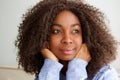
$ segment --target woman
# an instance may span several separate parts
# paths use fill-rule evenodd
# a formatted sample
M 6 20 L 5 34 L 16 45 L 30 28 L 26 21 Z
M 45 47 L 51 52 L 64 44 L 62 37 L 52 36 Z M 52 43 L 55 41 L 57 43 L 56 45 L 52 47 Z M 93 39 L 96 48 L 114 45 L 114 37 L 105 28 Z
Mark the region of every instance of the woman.
M 108 65 L 111 61 L 115 59 L 116 47 L 116 42 L 113 38 L 111 34 L 109 34 L 109 32 L 106 25 L 105 25 L 103 13 L 102 14 L 99 10 L 92 6 L 81 1 L 59 0 L 45 0 L 40 2 L 34 7 L 30 10 L 27 13 L 24 17 L 23 21 L 20 26 L 19 29 L 19 33 L 18 38 L 16 42 L 16 46 L 17 46 L 19 50 L 18 55 L 19 64 L 23 67 L 26 72 L 32 73 L 36 74 L 36 80 L 90 80 L 117 80 L 117 74 L 115 70 Z

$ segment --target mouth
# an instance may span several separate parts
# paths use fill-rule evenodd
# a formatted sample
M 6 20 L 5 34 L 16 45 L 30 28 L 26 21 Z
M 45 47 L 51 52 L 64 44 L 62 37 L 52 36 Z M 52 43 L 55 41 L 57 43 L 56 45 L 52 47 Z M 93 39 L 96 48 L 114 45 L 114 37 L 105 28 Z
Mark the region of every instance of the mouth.
M 74 54 L 74 52 L 75 48 L 63 48 L 65 49 L 61 49 L 59 50 L 63 53 L 61 54 L 71 55 L 69 54 Z

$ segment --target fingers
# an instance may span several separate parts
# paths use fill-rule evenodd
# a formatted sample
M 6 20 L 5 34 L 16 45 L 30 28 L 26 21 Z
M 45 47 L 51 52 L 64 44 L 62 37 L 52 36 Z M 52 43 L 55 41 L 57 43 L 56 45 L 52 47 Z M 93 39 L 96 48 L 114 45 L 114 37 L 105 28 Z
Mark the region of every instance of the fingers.
M 82 46 L 77 55 L 76 54 L 76 58 L 79 58 L 84 60 L 88 62 L 91 60 L 91 57 L 88 49 L 86 44 L 82 44 Z
M 58 58 L 48 49 L 44 48 L 46 49 L 42 49 L 41 52 L 44 58 L 46 58 L 50 59 L 54 61 L 57 61 L 58 63 Z

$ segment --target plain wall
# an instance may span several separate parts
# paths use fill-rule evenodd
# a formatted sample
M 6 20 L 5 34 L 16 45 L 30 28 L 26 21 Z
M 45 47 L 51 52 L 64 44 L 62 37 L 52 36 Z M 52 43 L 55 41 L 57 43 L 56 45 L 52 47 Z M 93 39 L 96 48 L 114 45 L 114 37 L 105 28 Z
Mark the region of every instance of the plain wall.
M 17 49 L 15 48 L 14 43 L 18 32 L 18 28 L 20 21 L 21 23 L 22 17 L 21 19 L 23 13 L 24 14 L 27 10 L 27 9 L 32 7 L 35 3 L 39 1 L 40 0 L 0 0 L 0 66 L 9 66 L 16 67 L 17 65 L 16 57 L 17 53 Z
M 39 1 L 40 0 L 0 0 L 0 66 L 15 67 L 17 67 L 16 54 L 17 56 L 17 50 L 14 45 L 14 42 L 16 38 L 18 31 L 17 33 L 19 24 L 20 23 L 22 19 L 21 20 L 22 14 L 24 14 L 27 10 L 27 9 L 31 7 Z M 120 34 L 119 29 L 120 31 L 120 25 L 119 27 L 120 23 L 119 21 L 120 17 L 120 5 L 119 7 L 120 0 L 85 0 L 87 1 L 91 4 L 97 7 L 98 9 L 99 7 L 101 11 L 105 13 L 107 18 L 109 19 L 109 23 L 111 31 L 111 33 L 116 37 L 114 38 L 120 42 Z M 120 65 L 120 49 L 118 50 L 118 54 L 117 58 L 112 65 L 113 66 L 117 69 L 120 69 L 119 67 Z

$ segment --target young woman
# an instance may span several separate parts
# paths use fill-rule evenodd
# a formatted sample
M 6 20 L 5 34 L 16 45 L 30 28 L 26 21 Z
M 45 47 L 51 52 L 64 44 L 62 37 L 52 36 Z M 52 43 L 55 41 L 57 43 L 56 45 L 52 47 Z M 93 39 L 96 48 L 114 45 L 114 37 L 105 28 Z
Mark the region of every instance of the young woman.
M 62 0 L 45 0 L 40 2 L 34 7 L 32 9 L 28 11 L 26 15 L 24 15 L 24 19 L 19 28 L 19 34 L 16 42 L 16 46 L 17 46 L 19 50 L 18 55 L 19 64 L 23 67 L 26 72 L 32 73 L 36 74 L 36 80 L 118 80 L 118 77 L 116 71 L 108 65 L 111 61 L 115 59 L 116 47 L 116 42 L 113 38 L 111 34 L 109 32 L 106 25 L 105 25 L 103 13 L 102 13 L 97 9 L 94 7 L 87 4 L 82 1 Z

